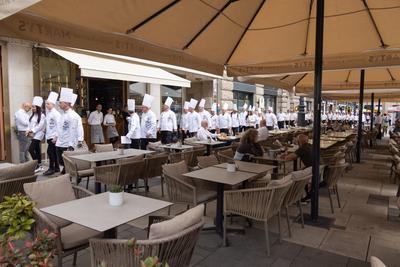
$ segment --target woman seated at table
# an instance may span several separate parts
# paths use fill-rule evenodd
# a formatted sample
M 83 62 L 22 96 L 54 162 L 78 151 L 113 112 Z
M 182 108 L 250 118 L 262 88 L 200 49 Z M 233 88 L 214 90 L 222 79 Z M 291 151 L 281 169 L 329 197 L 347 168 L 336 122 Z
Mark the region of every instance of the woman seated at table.
M 240 140 L 240 144 L 237 149 L 234 158 L 235 160 L 246 161 L 251 161 L 252 156 L 262 156 L 264 152 L 262 148 L 258 142 L 258 131 L 255 129 L 248 129 L 243 135 Z

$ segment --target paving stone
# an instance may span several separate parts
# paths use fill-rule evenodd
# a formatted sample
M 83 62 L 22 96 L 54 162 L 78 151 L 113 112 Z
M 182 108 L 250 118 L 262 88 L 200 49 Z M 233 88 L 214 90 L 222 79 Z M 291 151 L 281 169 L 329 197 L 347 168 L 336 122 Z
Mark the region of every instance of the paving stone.
M 387 196 L 378 195 L 374 194 L 370 194 L 368 200 L 367 199 L 367 204 L 376 205 L 387 207 L 388 207 L 389 203 L 389 197 Z
M 300 224 L 293 224 L 292 227 L 292 236 L 291 238 L 287 237 L 283 237 L 285 241 L 291 242 L 302 245 L 318 248 L 322 242 L 329 230 L 321 228 L 306 225 L 303 229 Z
M 349 258 L 349 260 L 347 264 L 347 267 L 370 267 L 370 263 L 363 261 L 351 258 Z
M 368 255 L 368 262 L 371 256 L 375 256 L 379 258 L 388 266 L 400 266 L 400 262 L 399 258 L 400 252 L 400 244 L 398 238 L 392 238 L 388 236 L 383 238 L 380 236 L 372 236 L 371 239 Z
M 282 259 L 284 258 L 279 258 L 273 262 L 271 266 L 272 267 L 289 267 L 291 265 L 292 261 L 293 260 Z
M 319 249 L 308 247 L 303 247 L 301 251 L 299 253 L 297 257 L 298 258 L 305 259 L 309 261 L 315 261 L 319 262 L 337 264 L 341 265 L 345 265 L 348 261 L 348 257 L 340 255 Z

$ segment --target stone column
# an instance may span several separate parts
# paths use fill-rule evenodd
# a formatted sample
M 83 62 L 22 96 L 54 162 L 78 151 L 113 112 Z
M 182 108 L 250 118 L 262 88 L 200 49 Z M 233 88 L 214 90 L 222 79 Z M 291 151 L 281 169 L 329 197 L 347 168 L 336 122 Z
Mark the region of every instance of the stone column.
M 161 104 L 162 99 L 161 92 L 161 85 L 157 84 L 149 84 L 150 94 L 155 97 L 154 98 L 151 109 L 155 114 L 158 119 L 160 117 L 161 109 Z

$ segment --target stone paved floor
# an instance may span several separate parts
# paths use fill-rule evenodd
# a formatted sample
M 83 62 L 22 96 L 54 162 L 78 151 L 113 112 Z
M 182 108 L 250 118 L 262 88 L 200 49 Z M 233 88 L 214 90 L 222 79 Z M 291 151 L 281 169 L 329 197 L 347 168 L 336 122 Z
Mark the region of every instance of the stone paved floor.
M 378 256 L 390 267 L 400 266 L 400 225 L 399 212 L 395 205 L 395 197 L 397 186 L 390 183 L 389 172 L 390 162 L 383 142 L 376 149 L 363 151 L 362 164 L 354 164 L 339 182 L 339 191 L 342 205 L 340 209 L 334 197 L 334 215 L 331 212 L 327 195 L 322 188 L 320 199 L 320 216 L 332 219 L 333 223 L 330 227 L 318 227 L 307 224 L 304 229 L 294 220 L 298 212 L 297 207 L 291 208 L 289 212 L 292 220 L 292 237 L 288 238 L 287 227 L 282 219 L 284 240 L 281 244 L 277 237 L 277 217 L 273 218 L 269 221 L 272 246 L 272 252 L 270 257 L 266 257 L 263 225 L 255 222 L 252 228 L 247 228 L 244 234 L 229 234 L 230 247 L 221 247 L 221 240 L 215 232 L 207 231 L 202 232 L 192 259 L 192 265 L 200 267 L 211 266 L 358 266 L 369 266 L 368 262 L 371 255 Z M 129 223 L 119 228 L 118 233 L 118 238 L 133 238 L 142 239 L 146 237 L 147 216 Z M 79 253 L 78 266 L 90 266 L 90 254 L 88 249 Z M 152 179 L 152 184 L 149 197 L 161 198 L 159 179 Z M 215 212 L 215 203 L 211 203 L 208 207 L 206 220 L 210 223 Z M 181 205 L 173 205 L 172 213 L 178 213 L 186 209 Z M 72 256 L 64 259 L 66 266 L 72 266 Z M 239 218 L 234 221 L 245 225 L 244 221 Z M 166 214 L 166 210 L 162 210 L 156 214 Z M 309 212 L 309 205 L 303 208 Z M 91 190 L 94 184 L 90 183 Z

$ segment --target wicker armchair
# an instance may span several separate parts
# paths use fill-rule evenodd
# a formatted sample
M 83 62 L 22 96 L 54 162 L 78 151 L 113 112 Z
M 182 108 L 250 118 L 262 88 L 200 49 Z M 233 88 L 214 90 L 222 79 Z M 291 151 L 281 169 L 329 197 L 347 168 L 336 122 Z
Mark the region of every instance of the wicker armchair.
M 219 164 L 219 162 L 216 156 L 214 155 L 210 155 L 208 156 L 201 156 L 197 157 L 198 164 L 197 164 L 199 168 L 204 168 Z
M 193 155 L 193 150 L 187 150 L 189 151 L 185 151 L 176 153 L 170 153 L 169 156 L 169 163 L 177 163 L 183 160 L 184 160 L 189 167 L 192 161 Z
M 122 163 L 120 164 L 119 181 L 118 185 L 119 184 L 124 187 L 128 186 L 129 191 L 134 183 L 137 191 L 139 190 L 138 183 L 139 179 L 141 179 L 145 180 L 145 172 L 146 164 L 145 159 L 140 159 L 142 160 L 127 161 L 129 162 Z
M 181 204 L 186 204 L 188 210 L 190 207 L 190 205 L 196 206 L 199 204 L 203 203 L 205 204 L 216 199 L 217 195 L 216 190 L 211 190 L 205 186 L 203 186 L 203 183 L 196 183 L 191 179 L 182 175 L 190 171 L 184 161 L 180 161 L 182 162 L 171 164 L 167 164 L 163 165 L 163 174 L 167 187 L 168 198 L 170 202 Z M 170 213 L 170 206 L 168 209 L 168 216 Z
M 74 223 L 68 225 L 64 227 L 59 226 L 51 220 L 47 214 L 42 212 L 39 208 L 33 207 L 33 213 L 35 221 L 34 233 L 36 234 L 43 231 L 44 229 L 48 229 L 51 232 L 57 234 L 56 243 L 56 251 L 58 263 L 58 267 L 62 267 L 62 259 L 65 257 L 73 254 L 73 266 L 77 265 L 76 264 L 77 256 L 78 251 L 86 249 L 89 245 L 89 238 L 96 237 L 101 237 L 102 233 L 84 227 Z M 87 197 L 94 194 L 89 191 L 77 186 L 72 186 L 77 199 Z
M 2 202 L 5 196 L 10 196 L 14 194 L 20 193 L 24 193 L 23 186 L 24 183 L 28 183 L 35 182 L 37 178 L 37 175 L 31 175 L 33 176 L 29 176 L 18 178 L 13 178 L 4 180 L 0 180 L 0 202 Z
M 95 152 L 99 153 L 100 152 L 107 152 L 114 151 L 114 148 L 112 144 L 96 144 L 94 146 L 95 148 Z
M 268 220 L 275 215 L 278 215 L 278 219 L 280 238 L 281 240 L 281 231 L 280 212 L 284 198 L 292 183 L 291 178 L 287 179 L 284 177 L 280 184 L 273 185 L 272 182 L 266 187 L 262 188 L 256 188 L 237 190 L 225 191 L 224 196 L 224 216 L 226 219 L 228 215 L 238 215 L 258 221 L 264 221 L 267 250 L 267 255 L 270 256 L 270 246 L 268 228 Z M 224 220 L 223 244 L 226 245 L 226 228 L 227 220 Z
M 82 179 L 83 178 L 87 178 L 86 187 L 87 190 L 88 188 L 90 176 L 94 176 L 94 171 L 92 167 L 91 169 L 90 163 L 74 160 L 73 159 L 69 157 L 69 154 L 64 152 L 62 155 L 64 163 L 65 171 L 65 173 L 69 173 L 71 179 L 74 178 L 76 179 L 76 184 L 78 185 Z M 89 152 L 85 152 L 83 153 L 88 153 Z
M 327 166 L 324 175 L 324 181 L 325 181 L 327 185 L 327 189 L 330 202 L 330 205 L 332 213 L 334 213 L 334 210 L 332 198 L 332 193 L 336 195 L 337 199 L 338 207 L 341 208 L 340 198 L 338 190 L 337 183 L 340 177 L 342 177 L 348 165 L 349 164 L 339 164 L 341 165 Z
M 234 153 L 232 149 L 230 148 L 226 149 L 217 151 L 216 155 L 220 163 L 231 162 L 233 161 L 234 157 Z
M 136 267 L 140 267 L 140 261 L 150 256 L 157 256 L 162 263 L 167 263 L 171 266 L 190 266 L 191 260 L 199 234 L 205 222 L 202 221 L 180 232 L 164 238 L 149 240 L 140 240 L 136 241 L 136 246 L 138 250 L 142 252 L 141 257 L 137 256 L 128 244 L 128 240 L 114 239 L 90 239 L 91 257 L 91 267 L 98 267 L 103 262 L 107 263 L 107 267 L 118 267 L 123 266 Z
M 159 153 L 161 154 L 157 154 L 153 155 L 149 154 L 146 156 L 146 160 L 145 175 L 144 174 L 146 191 L 147 192 L 149 191 L 148 180 L 151 178 L 159 176 L 161 177 L 161 188 L 162 196 L 164 196 L 164 180 L 162 174 L 162 165 L 167 163 L 169 158 L 169 154 L 167 153 Z
M 106 191 L 107 184 L 108 185 L 120 185 L 120 163 L 116 163 L 118 164 L 113 164 L 98 166 L 94 167 L 94 171 L 95 183 L 100 183 L 104 185 Z
M 201 146 L 197 148 L 195 148 L 191 151 L 193 152 L 191 161 L 189 165 L 190 167 L 194 167 L 198 165 L 198 157 L 200 156 L 204 156 L 206 152 L 206 148 L 205 146 Z

